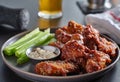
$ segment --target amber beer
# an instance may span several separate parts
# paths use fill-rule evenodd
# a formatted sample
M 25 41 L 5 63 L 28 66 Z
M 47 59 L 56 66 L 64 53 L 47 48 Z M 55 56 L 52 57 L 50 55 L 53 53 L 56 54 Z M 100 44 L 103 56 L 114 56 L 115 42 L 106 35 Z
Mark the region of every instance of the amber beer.
M 41 17 L 46 18 L 57 18 L 62 16 L 62 0 L 39 0 L 39 11 L 38 15 Z

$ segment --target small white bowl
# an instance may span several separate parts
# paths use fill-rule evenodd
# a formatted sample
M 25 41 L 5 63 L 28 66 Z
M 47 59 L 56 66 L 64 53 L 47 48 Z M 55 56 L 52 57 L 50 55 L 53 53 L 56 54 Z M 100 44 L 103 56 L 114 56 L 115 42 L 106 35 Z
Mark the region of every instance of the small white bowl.
M 59 56 L 60 54 L 60 49 L 56 47 L 47 45 L 48 46 L 43 46 L 31 47 L 26 50 L 26 54 L 30 59 L 35 60 L 41 61 L 53 59 Z M 30 54 L 35 48 L 40 48 L 44 50 L 50 51 L 56 54 L 55 56 L 48 58 L 41 58 L 37 57 L 39 58 L 31 57 Z

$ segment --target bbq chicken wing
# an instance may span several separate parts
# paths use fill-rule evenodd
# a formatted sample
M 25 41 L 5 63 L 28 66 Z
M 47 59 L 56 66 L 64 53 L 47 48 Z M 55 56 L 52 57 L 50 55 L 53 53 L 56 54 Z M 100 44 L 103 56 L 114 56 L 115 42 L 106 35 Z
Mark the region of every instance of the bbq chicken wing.
M 81 42 L 74 40 L 72 40 L 68 42 L 63 46 L 62 50 L 61 59 L 64 60 L 76 60 L 76 58 L 81 57 L 81 58 L 85 56 L 86 52 L 85 54 L 85 49 L 86 47 L 81 44 L 79 43 Z
M 116 55 L 116 45 L 111 42 L 108 40 L 100 36 L 100 33 L 90 25 L 87 25 L 83 32 L 84 40 L 83 38 L 84 44 L 84 45 L 88 47 L 88 48 L 92 50 L 96 50 L 101 51 L 107 54 L 108 54 L 113 57 Z
M 107 64 L 111 63 L 111 60 L 109 55 L 104 53 L 104 52 L 93 50 L 91 52 L 90 50 L 89 57 L 85 60 L 87 60 L 86 63 L 85 68 L 87 73 L 88 71 L 88 73 L 100 70 L 106 67 Z
M 77 70 L 78 70 L 76 66 L 72 63 L 63 61 L 44 61 L 46 62 L 41 62 L 37 64 L 36 64 L 35 68 L 35 72 L 38 74 L 43 75 L 56 76 L 66 76 L 67 74 L 74 73 L 76 72 L 77 74 Z

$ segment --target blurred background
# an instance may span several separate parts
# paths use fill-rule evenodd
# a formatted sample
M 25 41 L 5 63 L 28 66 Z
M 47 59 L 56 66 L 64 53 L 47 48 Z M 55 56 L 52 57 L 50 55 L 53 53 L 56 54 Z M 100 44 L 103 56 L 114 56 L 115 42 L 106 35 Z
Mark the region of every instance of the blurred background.
M 96 0 L 63 0 L 62 7 L 63 12 L 63 16 L 62 18 L 51 20 L 53 21 L 44 19 L 38 17 L 38 0 L 12 0 L 11 1 L 7 0 L 0 0 L 0 5 L 1 5 L 11 8 L 23 8 L 27 9 L 30 14 L 30 21 L 26 29 L 32 29 L 37 27 L 38 25 L 41 28 L 45 28 L 52 27 L 50 28 L 56 27 L 60 27 L 64 25 L 66 25 L 69 20 L 74 20 L 79 23 L 84 24 L 86 23 L 82 20 L 84 20 L 84 15 L 85 17 L 86 13 L 84 13 L 84 9 L 89 7 L 89 5 L 94 3 Z M 117 5 L 118 5 L 118 4 L 120 1 L 120 0 L 97 0 L 99 1 L 109 1 L 109 3 L 110 3 L 112 7 L 109 8 L 111 8 Z M 110 5 L 106 3 L 108 2 L 105 3 L 106 7 Z M 85 12 L 91 13 L 87 11 L 89 11 L 92 9 L 87 9 L 88 10 Z M 81 5 L 82 4 L 81 8 L 79 5 Z
M 31 30 L 38 27 L 39 26 L 41 28 L 56 28 L 61 27 L 67 25 L 68 21 L 73 20 L 79 23 L 84 25 L 86 22 L 85 23 L 85 18 L 88 12 L 89 13 L 98 13 L 95 11 L 99 9 L 92 9 L 88 8 L 91 2 L 91 0 L 67 0 L 63 0 L 62 5 L 63 16 L 61 18 L 55 19 L 45 19 L 38 17 L 38 0 L 0 0 L 0 5 L 2 5 L 6 7 L 11 8 L 17 9 L 22 8 L 27 9 L 30 15 L 30 20 L 26 28 L 24 29 Z M 0 82 L 31 82 L 26 80 L 22 78 L 21 78 L 18 76 L 12 71 L 4 64 L 0 54 Z M 119 69 L 120 71 L 119 65 L 120 67 L 119 62 L 116 67 L 110 72 L 107 75 L 96 81 L 93 82 L 118 82 L 120 80 L 119 75 L 120 77 Z M 0 49 L 1 48 L 4 42 L 14 35 L 15 35 L 21 32 L 11 31 L 10 31 L 6 29 L 8 31 L 6 32 L 2 30 L 1 29 L 5 27 L 4 26 L 0 26 Z M 107 4 L 106 3 L 106 7 L 108 7 L 108 9 L 100 11 L 101 13 L 120 4 L 120 0 L 109 0 L 109 3 L 109 4 Z M 100 0 L 92 0 L 93 2 L 96 1 L 102 1 Z M 87 13 L 85 13 L 85 10 L 87 10 Z M 109 6 L 110 3 L 111 4 L 110 8 Z M 12 76 L 9 75 L 13 74 L 12 75 Z M 9 19 L 4 19 L 7 20 Z M 89 3 L 87 2 L 89 1 Z M 109 76 L 109 80 L 108 78 Z

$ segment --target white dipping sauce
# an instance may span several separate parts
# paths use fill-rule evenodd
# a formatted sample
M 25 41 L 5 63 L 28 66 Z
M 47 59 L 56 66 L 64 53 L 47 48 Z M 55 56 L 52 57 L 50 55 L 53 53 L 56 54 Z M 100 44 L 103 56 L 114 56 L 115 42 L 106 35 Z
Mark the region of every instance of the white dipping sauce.
M 57 55 L 53 52 L 48 50 L 45 50 L 40 48 L 36 48 L 28 55 L 32 58 L 41 59 L 49 59 L 55 57 Z

